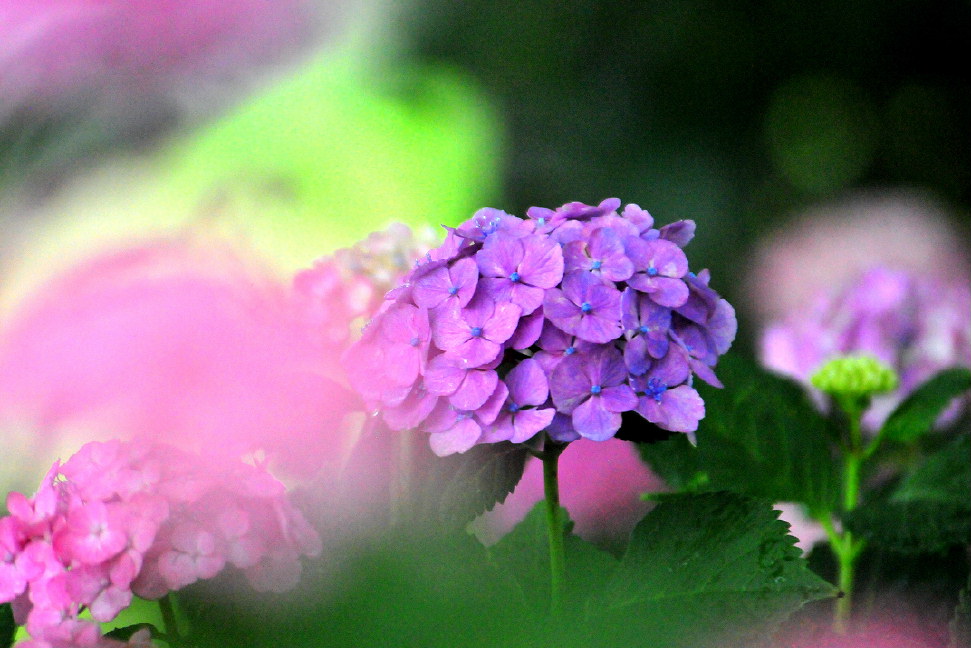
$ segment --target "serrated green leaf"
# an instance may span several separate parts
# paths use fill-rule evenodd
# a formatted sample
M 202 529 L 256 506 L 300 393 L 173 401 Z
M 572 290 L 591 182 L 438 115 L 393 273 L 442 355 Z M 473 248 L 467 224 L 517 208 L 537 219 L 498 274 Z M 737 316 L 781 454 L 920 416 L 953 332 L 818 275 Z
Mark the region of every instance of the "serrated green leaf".
M 629 548 L 600 600 L 591 603 L 591 612 L 604 644 L 698 648 L 702 646 L 748 645 L 769 631 L 806 602 L 835 595 L 835 589 L 809 570 L 787 529 L 769 503 L 730 493 L 714 493 L 673 495 L 665 498 L 634 530 Z
M 13 643 L 17 627 L 14 621 L 11 607 L 9 603 L 2 603 L 0 606 L 0 648 L 9 648 Z
M 545 513 L 545 502 L 541 501 L 535 505 L 523 521 L 488 551 L 495 562 L 519 588 L 523 597 L 523 605 L 540 617 L 548 612 L 550 603 L 550 561 L 548 549 L 548 535 Z M 564 522 L 566 573 L 566 611 L 577 613 L 585 600 L 602 587 L 619 562 L 615 557 L 570 533 L 573 525 L 565 509 L 561 509 L 561 516 Z
M 971 370 L 962 367 L 949 369 L 939 373 L 925 383 L 907 397 L 886 420 L 880 433 L 886 439 L 902 443 L 911 443 L 931 429 L 943 410 L 957 397 L 971 389 Z
M 455 528 L 463 527 L 474 518 L 504 500 L 513 491 L 523 475 L 528 451 L 523 445 L 506 442 L 477 445 L 464 453 L 441 457 L 435 456 L 428 447 L 427 435 L 420 434 L 419 447 L 415 449 L 416 469 L 413 478 L 416 515 L 431 522 Z
M 839 471 L 831 453 L 832 424 L 819 413 L 801 386 L 789 380 L 767 373 L 748 361 L 735 357 L 727 357 L 719 364 L 719 372 L 726 387 L 721 390 L 702 385 L 698 387 L 706 406 L 706 416 L 698 425 L 696 450 L 681 437 L 640 447 L 643 458 L 673 486 L 684 490 L 731 491 L 775 501 L 799 502 L 820 510 L 834 510 L 838 502 L 840 487 Z
M 906 476 L 888 496 L 866 503 L 847 517 L 846 522 L 850 529 L 874 545 L 894 552 L 918 554 L 943 552 L 956 545 L 971 543 L 971 437 L 962 435 L 932 455 L 912 473 Z

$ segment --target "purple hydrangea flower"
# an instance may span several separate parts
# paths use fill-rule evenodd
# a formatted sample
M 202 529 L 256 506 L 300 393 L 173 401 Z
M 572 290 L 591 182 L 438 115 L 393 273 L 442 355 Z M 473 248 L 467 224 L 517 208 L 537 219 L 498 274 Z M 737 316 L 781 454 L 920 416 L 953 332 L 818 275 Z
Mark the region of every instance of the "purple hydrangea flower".
M 620 336 L 622 332 L 620 321 L 620 291 L 615 287 L 586 272 L 575 272 L 563 277 L 562 289 L 556 288 L 546 292 L 543 306 L 547 318 L 558 328 L 590 342 L 601 343 L 608 342 Z
M 627 384 L 628 374 L 620 352 L 615 348 L 607 346 L 599 349 L 583 357 L 570 357 L 563 360 L 554 371 L 550 382 L 552 399 L 559 412 L 572 415 L 572 425 L 576 432 L 582 436 L 594 440 L 602 440 L 612 437 L 620 425 L 620 413 L 634 409 L 638 403 L 632 388 Z
M 711 287 L 708 272 L 690 273 L 683 249 L 696 229 L 692 221 L 681 221 L 656 229 L 652 215 L 636 205 L 628 205 L 619 214 L 620 200 L 608 199 L 594 206 L 571 202 L 557 209 L 530 207 L 524 220 L 495 209 L 480 210 L 467 222 L 448 232 L 445 242 L 404 278 L 404 288 L 393 291 L 360 340 L 345 356 L 352 382 L 392 429 L 418 428 L 430 434 L 432 449 L 439 454 L 461 453 L 478 443 L 525 442 L 544 432 L 557 441 L 611 438 L 620 429 L 622 412 L 635 411 L 664 429 L 693 433 L 705 408 L 692 383 L 695 376 L 720 387 L 712 368 L 733 342 L 737 326 L 734 311 Z
M 486 440 L 490 442 L 502 441 L 525 442 L 549 426 L 555 414 L 554 407 L 541 407 L 548 401 L 549 389 L 547 377 L 537 360 L 528 357 L 511 370 L 504 380 L 508 390 L 508 395 L 495 421 L 486 433 Z

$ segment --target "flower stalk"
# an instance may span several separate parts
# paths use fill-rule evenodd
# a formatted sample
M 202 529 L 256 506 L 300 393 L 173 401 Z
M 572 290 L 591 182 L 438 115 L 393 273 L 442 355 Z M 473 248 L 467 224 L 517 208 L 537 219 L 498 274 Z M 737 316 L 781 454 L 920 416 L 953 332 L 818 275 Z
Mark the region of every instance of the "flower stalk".
M 558 473 L 558 459 L 566 446 L 554 441 L 547 436 L 542 454 L 547 525 L 549 544 L 551 584 L 551 594 L 550 607 L 551 615 L 556 616 L 562 612 L 565 592 L 565 569 L 564 522 L 559 500 Z

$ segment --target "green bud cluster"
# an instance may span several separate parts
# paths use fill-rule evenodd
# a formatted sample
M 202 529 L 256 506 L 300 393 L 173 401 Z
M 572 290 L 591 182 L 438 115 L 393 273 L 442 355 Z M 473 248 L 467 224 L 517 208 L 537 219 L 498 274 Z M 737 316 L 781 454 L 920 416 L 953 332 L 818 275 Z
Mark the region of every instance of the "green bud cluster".
M 816 388 L 828 394 L 861 397 L 894 390 L 898 384 L 898 377 L 895 370 L 871 356 L 862 355 L 858 356 L 847 356 L 835 358 L 824 363 L 810 378 L 811 384 Z

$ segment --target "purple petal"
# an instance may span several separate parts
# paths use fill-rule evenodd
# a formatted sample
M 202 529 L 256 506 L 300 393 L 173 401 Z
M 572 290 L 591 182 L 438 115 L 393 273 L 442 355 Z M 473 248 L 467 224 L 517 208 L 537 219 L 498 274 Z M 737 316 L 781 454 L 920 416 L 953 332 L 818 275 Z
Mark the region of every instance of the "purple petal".
M 602 441 L 614 436 L 621 423 L 621 415 L 615 412 L 611 412 L 604 408 L 600 397 L 592 397 L 577 407 L 572 416 L 573 427 L 583 437 L 597 441 Z
M 550 423 L 547 428 L 547 433 L 551 439 L 563 443 L 567 443 L 581 438 L 573 427 L 572 420 L 572 416 L 557 412 Z
M 465 342 L 450 350 L 451 354 L 465 359 L 470 367 L 477 367 L 495 360 L 499 355 L 502 349 L 501 345 L 483 337 L 474 337 L 469 339 Z
M 518 282 L 513 282 L 505 280 L 509 287 L 509 301 L 522 309 L 522 313 L 526 315 L 531 314 L 535 311 L 542 305 L 545 293 L 545 290 Z M 498 279 L 492 281 L 504 281 Z M 497 302 L 502 301 L 497 298 Z
M 459 410 L 475 410 L 483 406 L 496 389 L 498 381 L 498 374 L 492 369 L 476 369 L 465 372 L 465 378 L 454 393 L 449 398 L 449 402 Z
M 480 438 L 482 430 L 478 423 L 471 418 L 466 418 L 457 421 L 455 425 L 446 431 L 431 434 L 429 440 L 432 451 L 438 456 L 445 456 L 457 453 L 462 453 L 473 447 Z
M 646 336 L 638 335 L 627 341 L 623 352 L 625 364 L 630 372 L 636 376 L 642 375 L 650 368 L 651 360 L 648 351 L 648 344 Z
M 520 319 L 515 332 L 506 343 L 507 348 L 517 349 L 518 350 L 525 349 L 536 343 L 539 338 L 544 327 L 545 318 L 542 310 L 536 309 L 534 312 Z
M 386 424 L 393 430 L 405 430 L 415 428 L 428 416 L 435 407 L 438 401 L 436 396 L 422 389 L 413 389 L 405 399 L 398 405 L 394 407 L 389 407 L 382 410 L 382 416 Z
M 627 371 L 619 350 L 612 346 L 606 346 L 588 354 L 586 362 L 590 366 L 589 373 L 590 379 L 603 387 L 611 387 L 624 383 L 627 378 Z M 595 384 L 591 381 L 590 385 Z
M 589 251 L 591 259 L 600 261 L 601 265 L 600 271 L 602 276 L 612 281 L 624 281 L 634 273 L 634 265 L 626 255 L 623 243 L 617 234 L 609 228 L 601 228 L 592 233 L 590 240 Z
M 471 338 L 470 326 L 461 316 L 462 312 L 456 304 L 447 304 L 443 310 L 437 312 L 432 327 L 432 336 L 435 344 L 438 348 L 446 351 L 457 347 L 463 344 Z
M 412 338 L 416 338 L 422 342 L 428 341 L 429 324 L 427 311 L 408 304 L 395 304 L 386 311 L 381 318 L 381 326 L 382 336 L 389 341 L 408 343 Z
M 470 258 L 465 258 L 455 262 L 450 269 L 451 282 L 454 287 L 458 289 L 455 295 L 460 306 L 465 306 L 470 302 L 474 295 L 479 275 L 478 269 L 474 260 Z
M 547 379 L 539 362 L 532 358 L 527 358 L 511 370 L 505 377 L 505 382 L 508 388 L 511 401 L 520 407 L 528 405 L 541 405 L 546 401 L 549 394 L 549 388 Z
M 724 386 L 717 377 L 712 368 L 700 360 L 688 357 L 688 360 L 690 368 L 696 375 L 707 383 L 717 388 L 723 388 Z
M 697 430 L 699 421 L 705 416 L 704 402 L 696 391 L 685 385 L 666 391 L 661 395 L 660 402 L 648 397 L 641 398 L 637 411 L 648 420 L 662 428 L 671 431 L 691 433 Z
M 649 277 L 643 274 L 635 274 L 628 281 L 629 285 L 649 295 L 652 300 L 659 305 L 671 308 L 676 308 L 684 304 L 689 296 L 689 290 L 683 280 L 664 277 Z
M 480 422 L 487 425 L 493 423 L 498 416 L 509 395 L 508 387 L 500 380 L 496 386 L 495 390 L 482 406 L 476 410 L 475 415 Z
M 716 306 L 715 312 L 708 323 L 708 331 L 712 338 L 718 355 L 722 355 L 728 351 L 734 341 L 737 331 L 737 321 L 734 308 L 724 299 L 719 299 Z
M 438 267 L 424 274 L 414 282 L 412 297 L 417 305 L 422 308 L 429 309 L 436 307 L 449 297 L 449 289 L 452 285 L 448 269 L 444 267 Z
M 647 211 L 632 203 L 625 206 L 622 216 L 637 226 L 638 230 L 642 232 L 651 228 L 654 223 L 654 219 Z
M 578 337 L 590 342 L 598 343 L 605 343 L 618 338 L 622 335 L 623 331 L 618 318 L 607 317 L 592 313 L 582 316 L 580 321 L 576 326 L 575 332 Z
M 587 361 L 578 357 L 571 356 L 563 359 L 556 367 L 549 382 L 552 399 L 558 411 L 567 414 L 571 413 L 582 402 L 590 397 L 590 389 L 593 383 L 587 373 Z
M 555 411 L 552 407 L 543 409 L 528 410 L 521 410 L 512 418 L 514 429 L 514 433 L 507 439 L 515 443 L 521 443 L 528 440 L 549 426 L 555 415 Z
M 560 330 L 573 335 L 581 319 L 583 314 L 579 307 L 564 295 L 563 291 L 558 289 L 547 290 L 544 296 L 543 311 L 547 319 L 555 325 Z
M 664 226 L 660 228 L 660 238 L 671 242 L 682 248 L 686 246 L 693 238 L 695 234 L 696 226 L 694 220 L 680 220 Z
M 647 267 L 638 267 L 638 270 L 647 270 L 654 268 L 659 276 L 681 278 L 688 272 L 688 261 L 683 251 L 675 244 L 662 239 L 647 242 Z
M 680 384 L 686 381 L 690 374 L 690 370 L 689 365 L 683 351 L 676 346 L 672 346 L 667 354 L 653 364 L 646 377 L 648 379 L 656 379 L 668 387 Z
M 498 343 L 502 343 L 508 340 L 516 330 L 523 311 L 519 306 L 511 303 L 500 303 L 495 306 L 493 316 L 483 323 L 482 328 L 482 336 L 486 339 Z
M 474 258 L 483 277 L 494 277 L 507 278 L 514 272 L 518 270 L 524 254 L 524 244 L 521 239 L 511 238 L 502 235 L 498 235 L 489 238 Z
M 425 388 L 431 393 L 437 396 L 448 396 L 454 393 L 462 383 L 468 372 L 468 363 L 464 358 L 447 353 L 435 357 L 428 364 L 423 380 Z
M 576 240 L 565 244 L 562 248 L 564 263 L 564 273 L 570 273 L 576 271 L 587 271 L 590 266 L 590 259 L 586 253 L 586 243 L 582 240 Z
M 640 325 L 639 292 L 629 286 L 622 292 L 620 305 L 621 315 L 621 322 L 624 329 L 630 331 L 637 329 Z
M 524 282 L 540 288 L 552 288 L 560 282 L 563 276 L 564 264 L 562 249 L 558 244 L 543 237 L 536 236 L 523 239 L 524 249 L 519 271 Z
M 492 425 L 487 426 L 484 430 L 480 441 L 483 443 L 495 443 L 510 440 L 515 433 L 515 429 L 512 414 L 503 410 Z
M 638 397 L 630 387 L 626 384 L 622 384 L 616 386 L 603 389 L 600 395 L 603 408 L 612 412 L 621 412 L 633 410 L 638 404 Z

